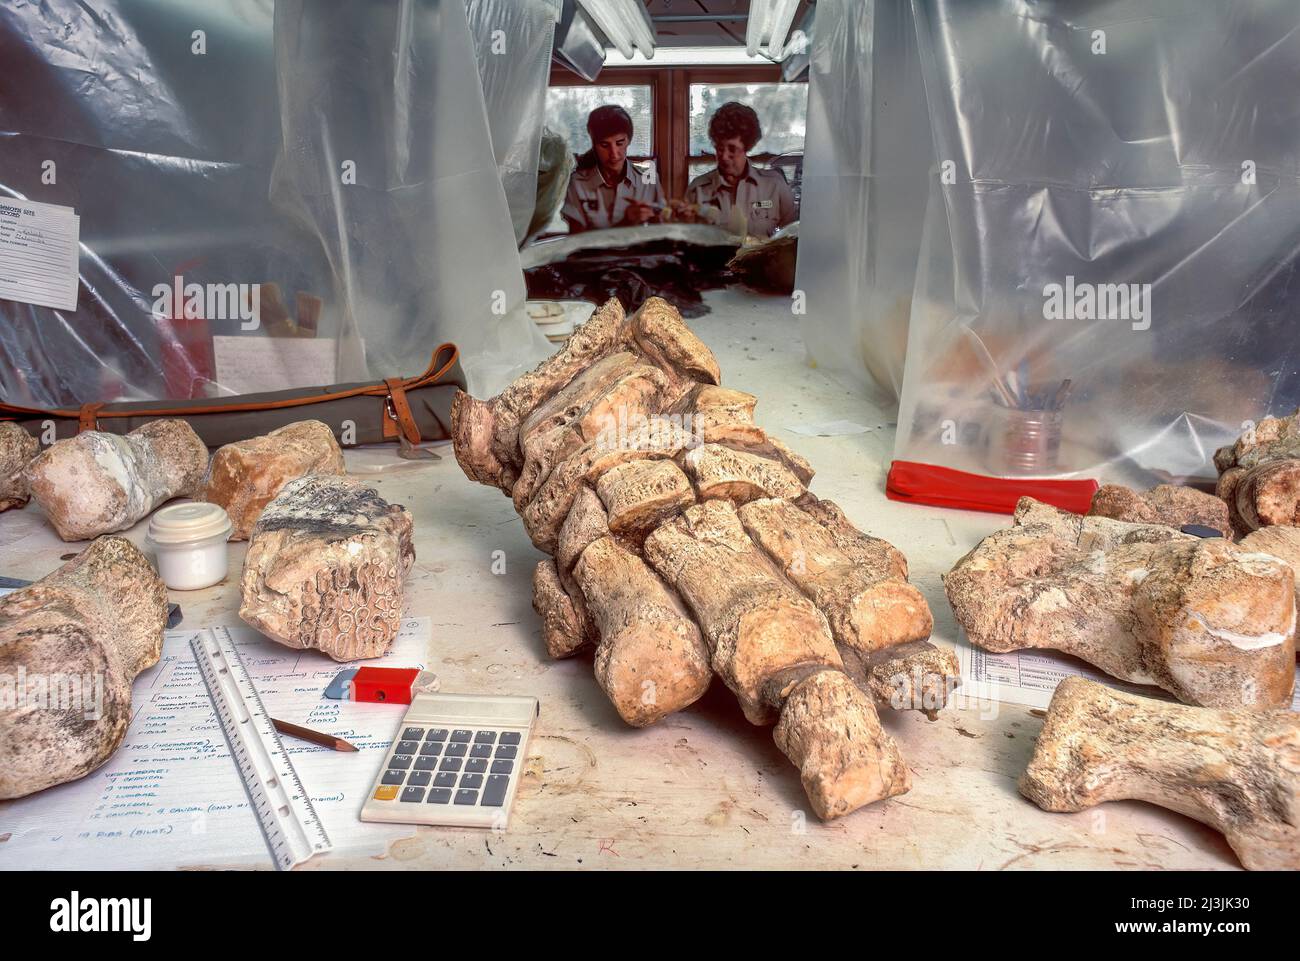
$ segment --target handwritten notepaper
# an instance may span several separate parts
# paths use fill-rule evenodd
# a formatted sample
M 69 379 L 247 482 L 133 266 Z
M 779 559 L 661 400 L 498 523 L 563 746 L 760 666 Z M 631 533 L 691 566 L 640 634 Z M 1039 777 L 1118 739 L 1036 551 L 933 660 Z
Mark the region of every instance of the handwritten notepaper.
M 76 311 L 79 285 L 79 218 L 71 207 L 0 197 L 0 298 L 67 311 Z
M 124 744 L 105 765 L 84 779 L 0 805 L 0 859 L 0 869 L 155 869 L 213 866 L 272 866 L 267 849 L 190 648 L 194 630 L 167 631 L 159 664 L 139 676 L 133 688 L 133 715 Z M 334 852 L 381 854 L 391 840 L 411 834 L 411 828 L 359 822 L 357 815 L 406 707 L 324 699 L 323 690 L 344 666 L 317 652 L 292 650 L 271 642 L 248 627 L 231 627 L 230 632 L 270 715 L 344 738 L 359 748 L 357 753 L 340 753 L 287 737 L 282 741 L 331 839 Z M 408 618 L 387 656 L 350 665 L 425 666 L 430 618 Z
M 212 338 L 217 382 L 224 392 L 236 394 L 254 393 L 296 387 L 314 387 L 334 384 L 336 379 L 336 340 L 328 338 L 217 335 Z
M 1169 700 L 1173 697 L 1160 689 L 1123 682 L 1079 660 L 1051 650 L 1028 650 L 999 654 L 992 654 L 974 647 L 963 640 L 956 647 L 962 678 L 961 693 L 967 697 L 1047 709 L 1057 685 L 1067 677 L 1079 676 L 1139 695 Z M 1298 667 L 1291 709 L 1300 711 L 1300 667 Z

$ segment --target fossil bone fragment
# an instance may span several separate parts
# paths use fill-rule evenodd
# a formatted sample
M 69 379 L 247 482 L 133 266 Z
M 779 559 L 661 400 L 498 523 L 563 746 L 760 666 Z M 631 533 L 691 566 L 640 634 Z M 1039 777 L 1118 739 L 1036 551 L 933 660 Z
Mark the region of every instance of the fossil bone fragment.
M 240 618 L 273 639 L 293 648 L 317 648 L 339 662 L 385 654 L 398 632 L 402 614 L 403 580 L 414 562 L 411 515 L 402 506 L 389 504 L 373 490 L 333 475 L 311 475 L 289 482 L 263 511 L 252 532 L 242 574 Z
M 231 540 L 246 540 L 263 509 L 289 481 L 310 473 L 341 475 L 346 472 L 342 451 L 329 427 L 320 421 L 308 420 L 290 424 L 264 435 L 225 445 L 216 451 L 209 465 L 204 485 L 203 499 L 222 506 L 230 517 L 233 525 Z
M 131 685 L 136 676 L 159 659 L 167 615 L 167 590 L 142 553 L 123 537 L 109 536 L 96 539 L 85 550 L 46 577 L 0 599 L 0 672 L 7 682 L 19 677 L 22 686 L 0 691 L 0 799 L 18 798 L 86 775 L 104 763 L 123 742 L 131 716 Z
M 197 495 L 208 463 L 207 447 L 184 420 L 159 420 L 146 424 L 123 436 L 91 430 L 53 444 L 29 463 L 24 473 L 34 499 L 41 506 L 64 541 L 82 540 L 129 528 L 163 502 L 176 497 Z
M 1117 691 L 1084 678 L 1070 677 L 1057 686 L 1027 771 L 1020 780 L 1020 792 L 1046 811 L 1076 812 L 1108 800 L 1133 799 L 1145 801 L 1185 814 L 1222 832 L 1246 869 L 1300 869 L 1300 714 L 1291 711 L 1225 710 L 1185 706 Z
M 1284 418 L 1265 417 L 1233 444 L 1219 449 L 1213 458 L 1220 476 L 1215 493 L 1227 503 L 1234 527 L 1242 534 L 1268 525 L 1300 525 L 1300 410 Z
M 0 512 L 25 505 L 29 501 L 30 494 L 24 472 L 27 465 L 39 452 L 39 442 L 20 426 L 11 422 L 0 422 Z
M 928 643 L 931 618 L 922 596 L 907 583 L 906 561 L 892 546 L 858 532 L 838 508 L 805 492 L 814 472 L 805 460 L 753 423 L 754 396 L 722 386 L 715 358 L 665 302 L 653 297 L 629 318 L 611 300 L 552 357 L 489 402 L 457 395 L 451 424 L 457 458 L 468 477 L 498 487 L 511 498 L 534 545 L 552 555 L 534 569 L 533 600 L 548 653 L 562 658 L 594 644 L 596 678 L 625 722 L 641 727 L 689 705 L 705 691 L 714 672 L 734 691 L 748 720 L 777 725 L 773 737 L 798 768 L 815 812 L 828 819 L 909 789 L 908 771 L 876 713 L 876 705 L 936 713 L 958 680 L 955 656 Z
M 1296 614 L 1294 576 L 1289 566 L 1271 556 L 1242 550 L 1222 538 L 1200 539 L 1161 525 L 1140 525 L 1098 517 L 1079 517 L 1023 497 L 1015 513 L 1015 526 L 990 535 L 957 563 L 944 582 L 955 615 L 974 645 L 998 653 L 1029 648 L 1051 648 L 1078 656 L 1119 679 L 1160 687 L 1187 703 L 1215 707 L 1278 707 L 1290 701 L 1294 677 Z
M 1118 485 L 1104 485 L 1094 494 L 1088 515 L 1105 517 L 1133 523 L 1150 524 L 1161 524 L 1176 528 L 1188 525 L 1199 525 L 1219 531 L 1224 537 L 1232 538 L 1232 528 L 1226 503 L 1218 497 L 1192 488 L 1173 485 L 1159 485 L 1144 493 Z

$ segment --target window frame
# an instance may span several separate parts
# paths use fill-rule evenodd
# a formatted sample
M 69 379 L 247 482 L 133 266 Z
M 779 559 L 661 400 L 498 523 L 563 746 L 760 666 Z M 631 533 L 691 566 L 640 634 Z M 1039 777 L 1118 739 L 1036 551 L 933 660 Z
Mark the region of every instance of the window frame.
M 665 194 L 669 198 L 682 198 L 685 193 L 690 163 L 713 159 L 713 154 L 689 157 L 690 86 L 694 84 L 806 83 L 806 76 L 793 81 L 783 81 L 780 66 L 773 65 L 754 65 L 681 67 L 607 67 L 600 72 L 595 81 L 589 81 L 558 65 L 552 65 L 549 86 L 602 86 L 649 85 L 651 93 L 652 148 Z M 762 163 L 772 158 L 767 154 L 754 154 L 754 158 Z

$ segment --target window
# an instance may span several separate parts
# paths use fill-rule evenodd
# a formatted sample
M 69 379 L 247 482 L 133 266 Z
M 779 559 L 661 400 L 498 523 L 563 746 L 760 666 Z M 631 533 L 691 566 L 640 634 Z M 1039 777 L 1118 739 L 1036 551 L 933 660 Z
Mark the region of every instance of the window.
M 604 104 L 616 104 L 624 107 L 632 118 L 634 131 L 627 155 L 638 159 L 652 156 L 654 139 L 652 97 L 652 88 L 648 85 L 576 85 L 572 86 L 553 86 L 548 88 L 545 124 L 553 131 L 563 136 L 575 154 L 581 154 L 591 147 L 586 127 L 587 117 L 592 110 Z

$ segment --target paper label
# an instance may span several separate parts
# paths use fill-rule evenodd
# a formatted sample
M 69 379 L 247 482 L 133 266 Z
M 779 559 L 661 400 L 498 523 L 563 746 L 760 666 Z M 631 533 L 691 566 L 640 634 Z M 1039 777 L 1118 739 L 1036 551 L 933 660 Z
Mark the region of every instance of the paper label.
M 337 343 L 334 338 L 308 338 L 228 335 L 218 335 L 212 337 L 217 381 L 224 393 L 244 394 L 303 387 L 327 386 L 335 383 Z
M 0 298 L 67 311 L 76 311 L 79 281 L 79 218 L 70 207 L 0 197 Z

